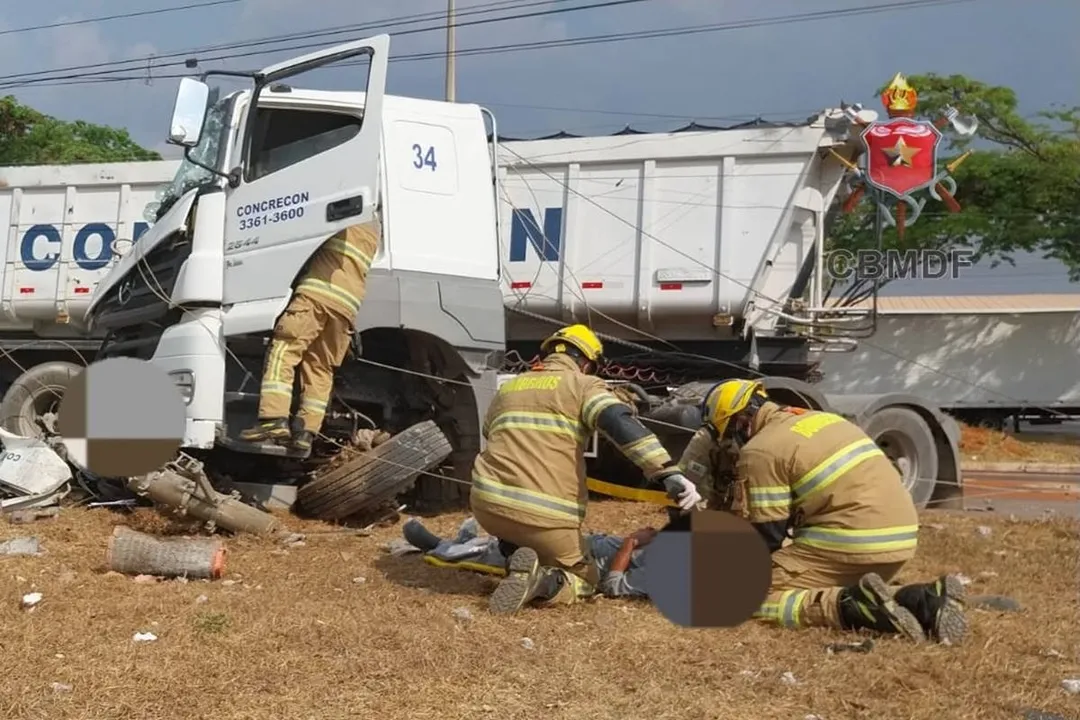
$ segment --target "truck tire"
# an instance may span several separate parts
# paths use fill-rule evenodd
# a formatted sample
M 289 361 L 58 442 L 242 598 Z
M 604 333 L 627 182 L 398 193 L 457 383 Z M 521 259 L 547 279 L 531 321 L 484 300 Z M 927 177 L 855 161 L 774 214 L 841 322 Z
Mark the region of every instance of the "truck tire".
M 300 487 L 297 494 L 297 504 L 304 513 L 325 520 L 341 520 L 387 501 L 408 489 L 419 474 L 442 462 L 450 455 L 452 448 L 445 435 L 433 421 L 426 421 L 410 427 L 367 452 L 356 456 L 318 476 Z
M 0 424 L 5 430 L 23 436 L 42 437 L 43 431 L 37 420 L 45 413 L 58 411 L 60 402 L 72 378 L 83 370 L 82 366 L 62 361 L 55 361 L 33 366 L 14 381 L 0 402 Z
M 932 431 L 926 421 L 914 410 L 902 407 L 887 407 L 871 415 L 863 429 L 883 450 L 901 473 L 905 488 L 909 491 L 917 508 L 921 510 L 927 506 L 934 492 L 938 474 L 938 455 Z

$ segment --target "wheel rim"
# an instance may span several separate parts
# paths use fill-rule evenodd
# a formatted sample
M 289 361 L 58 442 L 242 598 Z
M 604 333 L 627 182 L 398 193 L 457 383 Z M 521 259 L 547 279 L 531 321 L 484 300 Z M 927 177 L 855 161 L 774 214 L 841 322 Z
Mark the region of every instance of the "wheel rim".
M 876 442 L 900 474 L 904 487 L 910 491 L 914 488 L 920 477 L 920 466 L 918 454 L 912 439 L 905 434 L 891 431 L 887 431 L 876 438 Z
M 64 386 L 54 385 L 45 385 L 32 395 L 27 404 L 28 409 L 32 411 L 31 423 L 34 436 L 42 437 L 50 433 L 55 433 L 55 426 L 61 401 L 63 396 Z

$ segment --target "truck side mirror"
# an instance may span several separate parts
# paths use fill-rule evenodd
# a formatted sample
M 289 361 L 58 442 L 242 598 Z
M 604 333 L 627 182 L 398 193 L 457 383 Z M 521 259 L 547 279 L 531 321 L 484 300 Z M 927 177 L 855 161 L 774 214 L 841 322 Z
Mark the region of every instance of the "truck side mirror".
M 200 140 L 207 109 L 209 94 L 209 86 L 198 80 L 186 77 L 181 79 L 175 100 L 168 138 L 168 143 L 189 148 L 196 146 Z

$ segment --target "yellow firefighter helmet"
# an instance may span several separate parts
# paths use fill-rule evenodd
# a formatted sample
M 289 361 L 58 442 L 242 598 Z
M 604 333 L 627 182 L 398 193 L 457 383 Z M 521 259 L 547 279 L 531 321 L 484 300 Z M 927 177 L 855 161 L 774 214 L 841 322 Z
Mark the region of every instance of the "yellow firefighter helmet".
M 541 343 L 540 350 L 545 353 L 554 352 L 565 352 L 567 345 L 574 347 L 588 360 L 595 363 L 599 362 L 603 355 L 603 345 L 597 336 L 586 326 L 582 324 L 575 324 L 560 329 Z
M 723 436 L 730 419 L 748 407 L 753 399 L 765 400 L 767 395 L 761 382 L 748 380 L 729 380 L 716 385 L 706 394 L 702 408 L 703 420 L 714 428 L 718 437 Z

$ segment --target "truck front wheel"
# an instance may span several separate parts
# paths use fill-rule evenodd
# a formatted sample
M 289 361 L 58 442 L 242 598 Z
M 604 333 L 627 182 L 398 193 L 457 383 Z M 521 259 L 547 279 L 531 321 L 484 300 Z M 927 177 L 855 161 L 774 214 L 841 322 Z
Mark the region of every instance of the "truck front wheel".
M 50 421 L 54 427 L 61 400 L 72 378 L 83 370 L 81 366 L 63 361 L 54 361 L 34 366 L 25 372 L 14 381 L 0 402 L 0 424 L 6 430 L 21 436 L 43 437 Z

